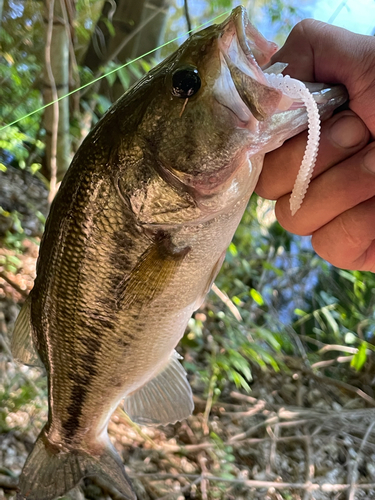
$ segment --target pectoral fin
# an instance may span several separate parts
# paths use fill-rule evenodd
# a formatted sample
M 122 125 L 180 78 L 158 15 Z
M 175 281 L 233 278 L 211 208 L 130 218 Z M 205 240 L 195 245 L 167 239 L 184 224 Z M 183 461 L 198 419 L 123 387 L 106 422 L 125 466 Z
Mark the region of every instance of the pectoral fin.
M 178 360 L 180 355 L 174 350 L 167 366 L 151 380 L 135 392 L 125 398 L 124 409 L 129 416 L 133 421 L 143 425 L 164 425 L 185 419 L 192 413 L 194 406 L 191 389 L 186 377 L 186 372 Z
M 31 309 L 31 297 L 29 296 L 23 305 L 15 323 L 11 344 L 11 350 L 15 360 L 27 365 L 43 367 L 44 366 L 38 355 L 38 354 L 35 348 L 32 336 Z
M 173 277 L 176 271 L 190 250 L 190 246 L 179 250 L 174 247 L 168 234 L 161 232 L 155 236 L 154 243 L 147 249 L 141 257 L 138 263 L 121 285 L 118 291 L 120 307 L 124 308 L 129 307 L 136 302 L 142 306 L 149 304 L 152 300 L 164 290 Z

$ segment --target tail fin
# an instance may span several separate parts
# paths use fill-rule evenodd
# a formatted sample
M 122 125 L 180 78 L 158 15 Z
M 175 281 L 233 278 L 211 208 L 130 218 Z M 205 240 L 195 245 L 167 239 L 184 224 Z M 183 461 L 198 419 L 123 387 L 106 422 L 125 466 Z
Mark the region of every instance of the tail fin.
M 99 456 L 94 456 L 83 450 L 74 450 L 67 452 L 62 451 L 48 441 L 43 429 L 31 453 L 27 459 L 22 472 L 19 483 L 19 492 L 16 500 L 52 500 L 65 494 L 77 485 L 81 479 L 87 476 L 99 476 L 111 484 L 128 500 L 137 500 L 129 479 L 126 474 L 121 460 L 116 451 L 112 448 L 110 443 L 105 447 Z

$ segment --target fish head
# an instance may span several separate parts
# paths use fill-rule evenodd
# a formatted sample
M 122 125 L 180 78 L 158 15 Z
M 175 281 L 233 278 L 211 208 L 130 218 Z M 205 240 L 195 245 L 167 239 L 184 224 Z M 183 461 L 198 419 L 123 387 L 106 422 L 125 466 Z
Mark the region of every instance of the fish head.
M 268 64 L 272 56 L 277 50 L 277 45 L 266 40 L 249 21 L 246 11 L 243 7 L 236 7 L 223 23 L 210 26 L 191 36 L 179 49 L 156 68 L 152 74 L 158 82 L 154 88 L 158 90 L 146 113 L 146 127 L 150 132 L 150 121 L 154 123 L 150 140 L 151 148 L 162 173 L 172 182 L 181 184 L 197 195 L 208 196 L 218 193 L 226 186 L 244 160 L 260 153 L 265 153 L 279 146 L 288 138 L 307 127 L 307 115 L 303 105 L 280 90 L 270 85 L 261 67 Z M 331 99 L 327 94 L 324 103 Z M 335 107 L 339 101 L 333 99 Z

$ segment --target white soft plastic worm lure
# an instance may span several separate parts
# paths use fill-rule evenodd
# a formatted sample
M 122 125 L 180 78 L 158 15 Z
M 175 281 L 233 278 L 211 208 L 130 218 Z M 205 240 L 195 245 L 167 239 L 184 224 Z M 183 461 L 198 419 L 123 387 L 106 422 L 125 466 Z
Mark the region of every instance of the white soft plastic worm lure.
M 270 74 L 264 73 L 269 85 L 280 90 L 289 97 L 302 101 L 306 108 L 308 120 L 308 137 L 305 152 L 293 189 L 290 199 L 290 207 L 292 215 L 295 215 L 302 203 L 306 193 L 312 175 L 316 160 L 319 146 L 320 130 L 320 118 L 317 105 L 313 97 L 308 89 L 301 81 L 294 79 L 287 75 L 277 74 L 272 73 Z

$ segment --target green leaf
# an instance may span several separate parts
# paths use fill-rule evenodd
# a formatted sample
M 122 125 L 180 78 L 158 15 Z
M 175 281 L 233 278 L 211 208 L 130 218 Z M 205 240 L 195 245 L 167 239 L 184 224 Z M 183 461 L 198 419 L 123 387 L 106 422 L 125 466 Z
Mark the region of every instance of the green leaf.
M 105 75 L 106 79 L 111 87 L 112 87 L 117 78 L 117 76 L 116 72 L 109 72 L 109 73 Z
M 13 255 L 8 255 L 7 258 L 8 261 L 13 264 L 17 266 L 21 266 L 22 263 L 20 259 L 17 257 Z
M 233 242 L 231 243 L 230 244 L 228 248 L 229 253 L 230 252 L 233 257 L 236 257 L 238 254 L 237 248 Z
M 264 269 L 266 269 L 272 271 L 278 276 L 280 276 L 280 277 L 284 275 L 284 271 L 283 270 L 278 268 L 266 261 L 265 260 L 262 264 Z
M 281 346 L 280 342 L 274 332 L 270 331 L 265 328 L 260 328 L 256 330 L 262 340 L 264 340 L 275 350 L 280 352 Z
M 149 72 L 156 63 L 156 61 L 154 64 L 150 64 L 149 62 L 144 59 L 140 59 L 139 62 L 140 66 L 141 66 L 145 73 Z
M 366 289 L 366 285 L 361 281 L 360 280 L 356 280 L 354 284 L 354 292 L 355 296 L 359 299 L 362 299 L 363 295 L 363 293 Z
M 33 175 L 35 175 L 41 168 L 41 164 L 39 163 L 32 163 L 30 167 L 30 169 Z
M 240 298 L 236 296 L 234 296 L 232 297 L 232 301 L 236 306 L 240 306 L 239 307 L 243 305 L 243 304 Z
M 137 66 L 137 62 L 134 62 L 130 64 L 129 63 L 128 67 L 131 73 L 138 79 L 140 79 L 143 75 L 143 74 L 139 66 L 138 64 Z
M 243 387 L 247 392 L 251 392 L 251 389 L 249 385 L 242 375 L 235 371 L 230 371 L 229 374 L 230 377 L 238 388 Z
M 106 26 L 109 32 L 110 36 L 114 37 L 116 33 L 115 30 L 114 26 L 111 22 L 107 17 L 102 17 L 101 19 Z
M 331 312 L 327 307 L 323 307 L 321 310 L 322 315 L 325 317 L 334 334 L 338 336 L 339 334 L 339 330 L 338 325 Z
M 262 295 L 256 289 L 252 288 L 249 293 L 253 300 L 260 306 L 264 305 L 264 301 Z
M 356 280 L 355 276 L 348 271 L 343 270 L 339 270 L 338 273 L 341 276 L 345 279 L 346 279 L 354 283 Z
M 5 172 L 7 171 L 7 167 L 2 163 L 0 163 L 0 171 Z
M 103 95 L 99 95 L 97 99 L 98 101 L 98 106 L 100 110 L 100 112 L 104 114 L 105 111 L 107 111 L 111 105 L 112 104 L 110 100 L 105 96 Z
M 117 73 L 122 85 L 124 89 L 125 90 L 127 90 L 129 88 L 130 82 L 130 76 L 127 67 L 122 67 L 124 68 L 119 69 Z
M 367 357 L 367 353 L 366 344 L 364 341 L 360 346 L 357 353 L 354 356 L 351 362 L 350 366 L 356 370 L 356 371 L 360 371 L 366 361 Z

